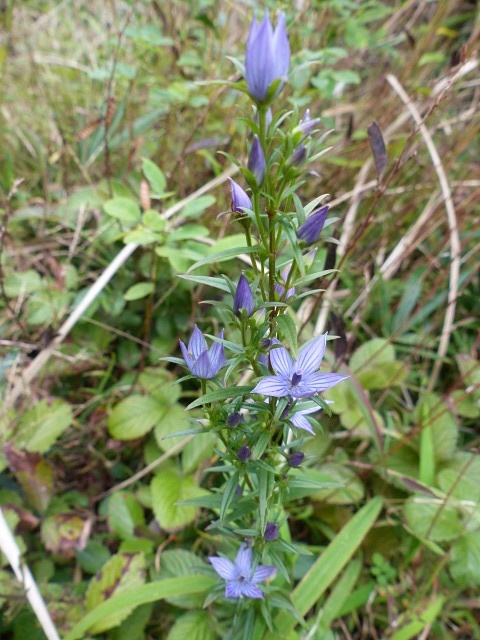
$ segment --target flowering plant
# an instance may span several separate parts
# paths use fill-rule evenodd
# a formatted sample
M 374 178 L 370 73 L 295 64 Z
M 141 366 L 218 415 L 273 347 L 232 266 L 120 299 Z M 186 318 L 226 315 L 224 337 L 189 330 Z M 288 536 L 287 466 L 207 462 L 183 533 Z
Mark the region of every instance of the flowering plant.
M 287 79 L 290 62 L 290 52 L 284 15 L 279 13 L 275 29 L 267 12 L 261 22 L 253 20 L 246 48 L 245 71 L 246 86 L 239 86 L 254 102 L 255 116 L 249 123 L 253 135 L 246 166 L 239 165 L 244 181 L 230 179 L 232 214 L 245 232 L 246 245 L 242 250 L 250 256 L 250 266 L 235 283 L 223 276 L 233 299 L 228 311 L 230 324 L 219 332 L 210 348 L 196 324 L 187 346 L 180 340 L 184 364 L 193 376 L 200 380 L 202 395 L 192 405 L 205 407 L 205 419 L 201 421 L 201 432 L 214 433 L 218 439 L 214 466 L 209 470 L 216 475 L 211 491 L 217 497 L 215 515 L 208 527 L 209 539 L 222 554 L 209 557 L 213 569 L 222 581 L 207 600 L 237 601 L 238 609 L 232 609 L 234 633 L 250 621 L 255 600 L 266 602 L 260 613 L 268 622 L 272 606 L 294 608 L 288 597 L 292 553 L 302 553 L 301 548 L 291 542 L 286 508 L 292 488 L 302 485 L 299 468 L 306 460 L 302 448 L 306 438 L 315 435 L 312 415 L 329 406 L 319 395 L 347 378 L 340 373 L 319 370 L 327 348 L 327 333 L 313 338 L 297 349 L 297 327 L 289 312 L 304 284 L 329 273 L 319 268 L 313 246 L 318 242 L 329 210 L 328 205 L 319 206 L 322 195 L 304 208 L 296 194 L 302 169 L 311 158 L 317 144 L 313 137 L 320 119 L 311 117 L 308 109 L 301 119 L 297 113 L 275 116 L 273 112 L 277 98 Z M 202 282 L 218 286 L 218 279 L 202 276 Z M 211 502 L 196 499 L 196 504 L 209 507 Z M 318 490 L 318 484 L 312 484 L 309 489 Z M 241 378 L 248 384 L 237 384 Z

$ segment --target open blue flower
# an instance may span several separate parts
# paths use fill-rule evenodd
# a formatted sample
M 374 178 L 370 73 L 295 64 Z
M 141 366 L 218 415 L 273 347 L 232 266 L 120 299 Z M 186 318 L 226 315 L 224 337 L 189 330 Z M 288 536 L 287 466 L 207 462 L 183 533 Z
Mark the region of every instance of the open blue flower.
M 269 88 L 273 82 L 280 79 L 285 80 L 288 73 L 290 62 L 290 51 L 284 16 L 280 11 L 275 29 L 273 28 L 267 11 L 262 21 L 259 25 L 255 17 L 252 23 L 246 48 L 245 73 L 248 89 L 252 97 L 259 103 L 264 102 Z M 278 87 L 277 94 L 280 92 L 283 82 Z
M 252 549 L 242 544 L 233 563 L 228 558 L 216 557 L 208 557 L 218 575 L 226 581 L 225 596 L 232 598 L 238 598 L 244 596 L 249 598 L 260 599 L 265 596 L 257 584 L 269 578 L 274 575 L 277 567 L 265 565 L 259 565 L 252 571 Z
M 276 375 L 263 377 L 251 392 L 272 397 L 310 398 L 317 393 L 329 389 L 348 377 L 337 373 L 322 373 L 318 372 L 325 351 L 327 333 L 309 342 L 300 349 L 298 359 L 294 360 L 284 347 L 274 348 L 270 351 L 270 363 Z
M 181 350 L 186 364 L 192 374 L 199 378 L 206 379 L 213 378 L 223 366 L 226 360 L 223 344 L 216 342 L 208 349 L 207 344 L 203 335 L 195 324 L 194 330 L 188 344 L 188 349 L 181 340 L 179 341 Z M 217 337 L 223 339 L 223 329 Z

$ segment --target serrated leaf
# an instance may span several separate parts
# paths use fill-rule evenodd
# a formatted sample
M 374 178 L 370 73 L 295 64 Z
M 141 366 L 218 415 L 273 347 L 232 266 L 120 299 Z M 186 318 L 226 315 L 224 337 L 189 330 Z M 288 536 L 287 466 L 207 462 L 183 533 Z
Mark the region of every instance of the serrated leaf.
M 176 470 L 165 470 L 158 473 L 153 479 L 151 483 L 152 505 L 155 516 L 161 528 L 166 531 L 171 532 L 180 530 L 195 519 L 197 509 L 191 506 L 177 505 L 178 501 L 203 495 L 207 493 L 196 484 L 195 479 L 191 476 L 180 476 Z
M 421 539 L 424 539 L 436 542 L 443 542 L 452 540 L 459 537 L 464 530 L 464 526 L 461 521 L 457 509 L 451 504 L 437 500 L 415 496 L 408 499 L 404 506 L 403 512 L 409 527 L 414 534 Z
M 154 430 L 154 436 L 159 448 L 163 451 L 167 451 L 173 447 L 178 445 L 179 440 L 184 436 L 172 437 L 167 437 L 186 429 L 187 429 L 190 423 L 184 407 L 178 404 L 174 404 L 166 407 Z
M 149 396 L 132 395 L 119 402 L 112 411 L 107 422 L 110 435 L 114 438 L 121 440 L 132 440 L 141 437 L 150 431 L 161 419 L 165 411 L 165 405 L 161 404 L 156 398 Z
M 33 452 L 44 453 L 55 443 L 58 438 L 70 425 L 72 421 L 72 411 L 70 405 L 60 399 L 56 399 L 51 402 L 44 400 L 38 402 L 28 411 L 24 413 L 20 421 L 18 432 L 15 434 L 14 441 L 17 446 L 28 451 Z
M 134 593 L 136 589 L 144 584 L 145 580 L 143 554 L 117 554 L 108 560 L 97 575 L 92 579 L 88 588 L 85 601 L 87 613 L 91 611 L 110 598 L 130 591 Z M 124 606 L 98 620 L 90 629 L 91 633 L 97 634 L 119 625 L 133 610 L 135 606 Z
M 184 640 L 188 637 L 188 640 L 215 640 L 219 637 L 215 631 L 214 632 L 212 619 L 209 613 L 205 611 L 193 611 L 178 617 L 167 636 L 167 640 Z
M 177 549 L 163 551 L 160 558 L 160 571 L 159 578 L 162 580 L 177 577 L 185 577 L 204 574 L 207 565 L 204 561 L 193 553 L 183 549 Z M 166 598 L 167 602 L 179 607 L 188 609 L 201 608 L 203 604 L 204 597 L 202 595 L 194 594 L 193 595 L 175 596 Z
M 127 225 L 132 226 L 138 223 L 141 217 L 141 213 L 139 205 L 133 199 L 122 197 L 114 198 L 104 203 L 104 209 L 107 214 Z
M 480 586 L 480 532 L 476 531 L 465 534 L 453 544 L 451 551 L 450 571 L 456 583 L 461 587 L 472 588 L 475 586 Z
M 140 299 L 145 297 L 151 294 L 154 290 L 154 282 L 142 282 L 133 285 L 128 289 L 124 295 L 124 299 L 128 301 L 132 301 Z

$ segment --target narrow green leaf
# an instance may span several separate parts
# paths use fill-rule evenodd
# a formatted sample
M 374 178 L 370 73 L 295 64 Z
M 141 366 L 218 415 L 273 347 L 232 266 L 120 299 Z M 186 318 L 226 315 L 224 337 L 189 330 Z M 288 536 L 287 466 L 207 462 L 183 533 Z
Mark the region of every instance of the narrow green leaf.
M 166 185 L 166 178 L 162 170 L 152 161 L 148 159 L 144 158 L 142 162 L 142 169 L 145 176 L 152 190 L 156 195 L 160 195 L 165 191 Z
M 239 246 L 210 255 L 197 262 L 190 267 L 188 271 L 190 272 L 206 264 L 210 265 L 214 262 L 218 262 L 230 259 L 236 257 L 241 254 L 246 254 L 259 253 L 264 250 L 259 246 L 253 247 L 243 246 Z
M 178 596 L 206 592 L 214 586 L 216 580 L 206 576 L 195 575 L 186 577 L 166 579 L 162 581 L 140 586 L 108 599 L 90 612 L 65 636 L 63 640 L 80 640 L 85 637 L 86 632 L 94 625 L 106 617 L 114 614 L 119 610 L 127 608 L 134 608 L 140 605 L 178 595 Z
M 253 387 L 251 386 L 241 386 L 239 387 L 231 387 L 214 391 L 206 394 L 202 396 L 187 406 L 189 410 L 205 404 L 223 401 L 227 399 L 249 394 Z
M 360 510 L 352 518 L 322 553 L 318 559 L 292 593 L 292 602 L 300 614 L 304 615 L 311 609 L 337 577 L 358 548 L 366 535 L 375 522 L 382 508 L 382 497 L 375 497 Z M 281 611 L 275 619 L 275 627 L 287 635 L 296 626 L 296 620 L 289 612 Z M 267 633 L 264 640 L 278 640 L 278 633 Z
M 127 290 L 123 296 L 125 300 L 130 301 L 134 301 L 145 297 L 152 293 L 154 289 L 154 282 L 142 282 L 133 285 Z
M 391 640 L 409 640 L 421 632 L 438 617 L 442 609 L 445 599 L 443 596 L 439 595 L 433 601 L 417 619 L 412 621 L 402 628 L 397 631 L 391 638 Z

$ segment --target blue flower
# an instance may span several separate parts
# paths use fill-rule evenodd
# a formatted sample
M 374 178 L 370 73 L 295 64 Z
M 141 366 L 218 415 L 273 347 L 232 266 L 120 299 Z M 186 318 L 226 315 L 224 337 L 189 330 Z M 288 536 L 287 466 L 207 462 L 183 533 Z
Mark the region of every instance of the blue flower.
M 246 82 L 251 96 L 256 102 L 261 103 L 265 100 L 268 90 L 273 82 L 277 80 L 285 80 L 288 73 L 290 62 L 290 51 L 285 22 L 285 17 L 283 13 L 279 13 L 275 30 L 273 28 L 267 11 L 262 21 L 259 25 L 254 17 L 252 23 L 246 48 L 245 69 Z M 277 89 L 277 96 L 283 85 L 283 81 Z
M 307 246 L 311 245 L 317 241 L 324 226 L 328 212 L 330 206 L 326 205 L 313 212 L 297 230 L 297 237 L 302 240 L 304 240 Z
M 316 118 L 312 119 L 310 114 L 310 110 L 307 109 L 299 124 L 293 131 L 293 133 L 300 133 L 306 136 L 313 132 L 316 127 L 320 122 L 320 118 Z
M 264 597 L 263 593 L 257 584 L 273 576 L 276 571 L 276 567 L 264 565 L 258 565 L 252 572 L 252 549 L 242 544 L 238 552 L 234 563 L 228 559 L 220 557 L 210 557 L 209 559 L 218 575 L 226 581 L 225 597 L 238 598 L 244 596 L 249 598 L 260 599 Z
M 226 360 L 223 344 L 216 342 L 208 349 L 204 336 L 195 324 L 194 330 L 188 344 L 188 349 L 182 341 L 179 341 L 181 350 L 186 364 L 192 374 L 199 378 L 206 379 L 213 378 L 223 366 Z M 217 337 L 223 339 L 223 329 Z
M 242 309 L 244 308 L 248 317 L 252 314 L 254 307 L 254 301 L 252 293 L 246 277 L 242 273 L 239 279 L 234 298 L 233 305 L 233 310 L 236 315 L 240 317 Z
M 311 398 L 317 393 L 328 389 L 334 386 L 339 382 L 349 377 L 335 373 L 320 373 L 318 370 L 325 351 L 327 333 L 302 346 L 300 350 L 298 359 L 294 360 L 284 347 L 275 348 L 270 351 L 270 363 L 276 375 L 263 377 L 251 392 L 273 397 Z
M 296 292 L 295 287 L 290 287 L 287 291 L 282 284 L 276 283 L 275 286 L 275 291 L 279 296 L 280 300 L 287 302 L 290 298 L 294 296 Z M 282 272 L 282 279 L 285 284 L 287 280 L 292 266 L 290 263 Z
M 231 190 L 231 208 L 233 212 L 240 213 L 244 213 L 244 209 L 252 209 L 252 205 L 251 201 L 249 197 L 242 187 L 232 179 L 228 178 L 230 182 Z
M 266 159 L 259 138 L 255 135 L 253 143 L 249 155 L 247 167 L 253 174 L 256 182 L 258 186 L 261 186 L 266 172 Z

